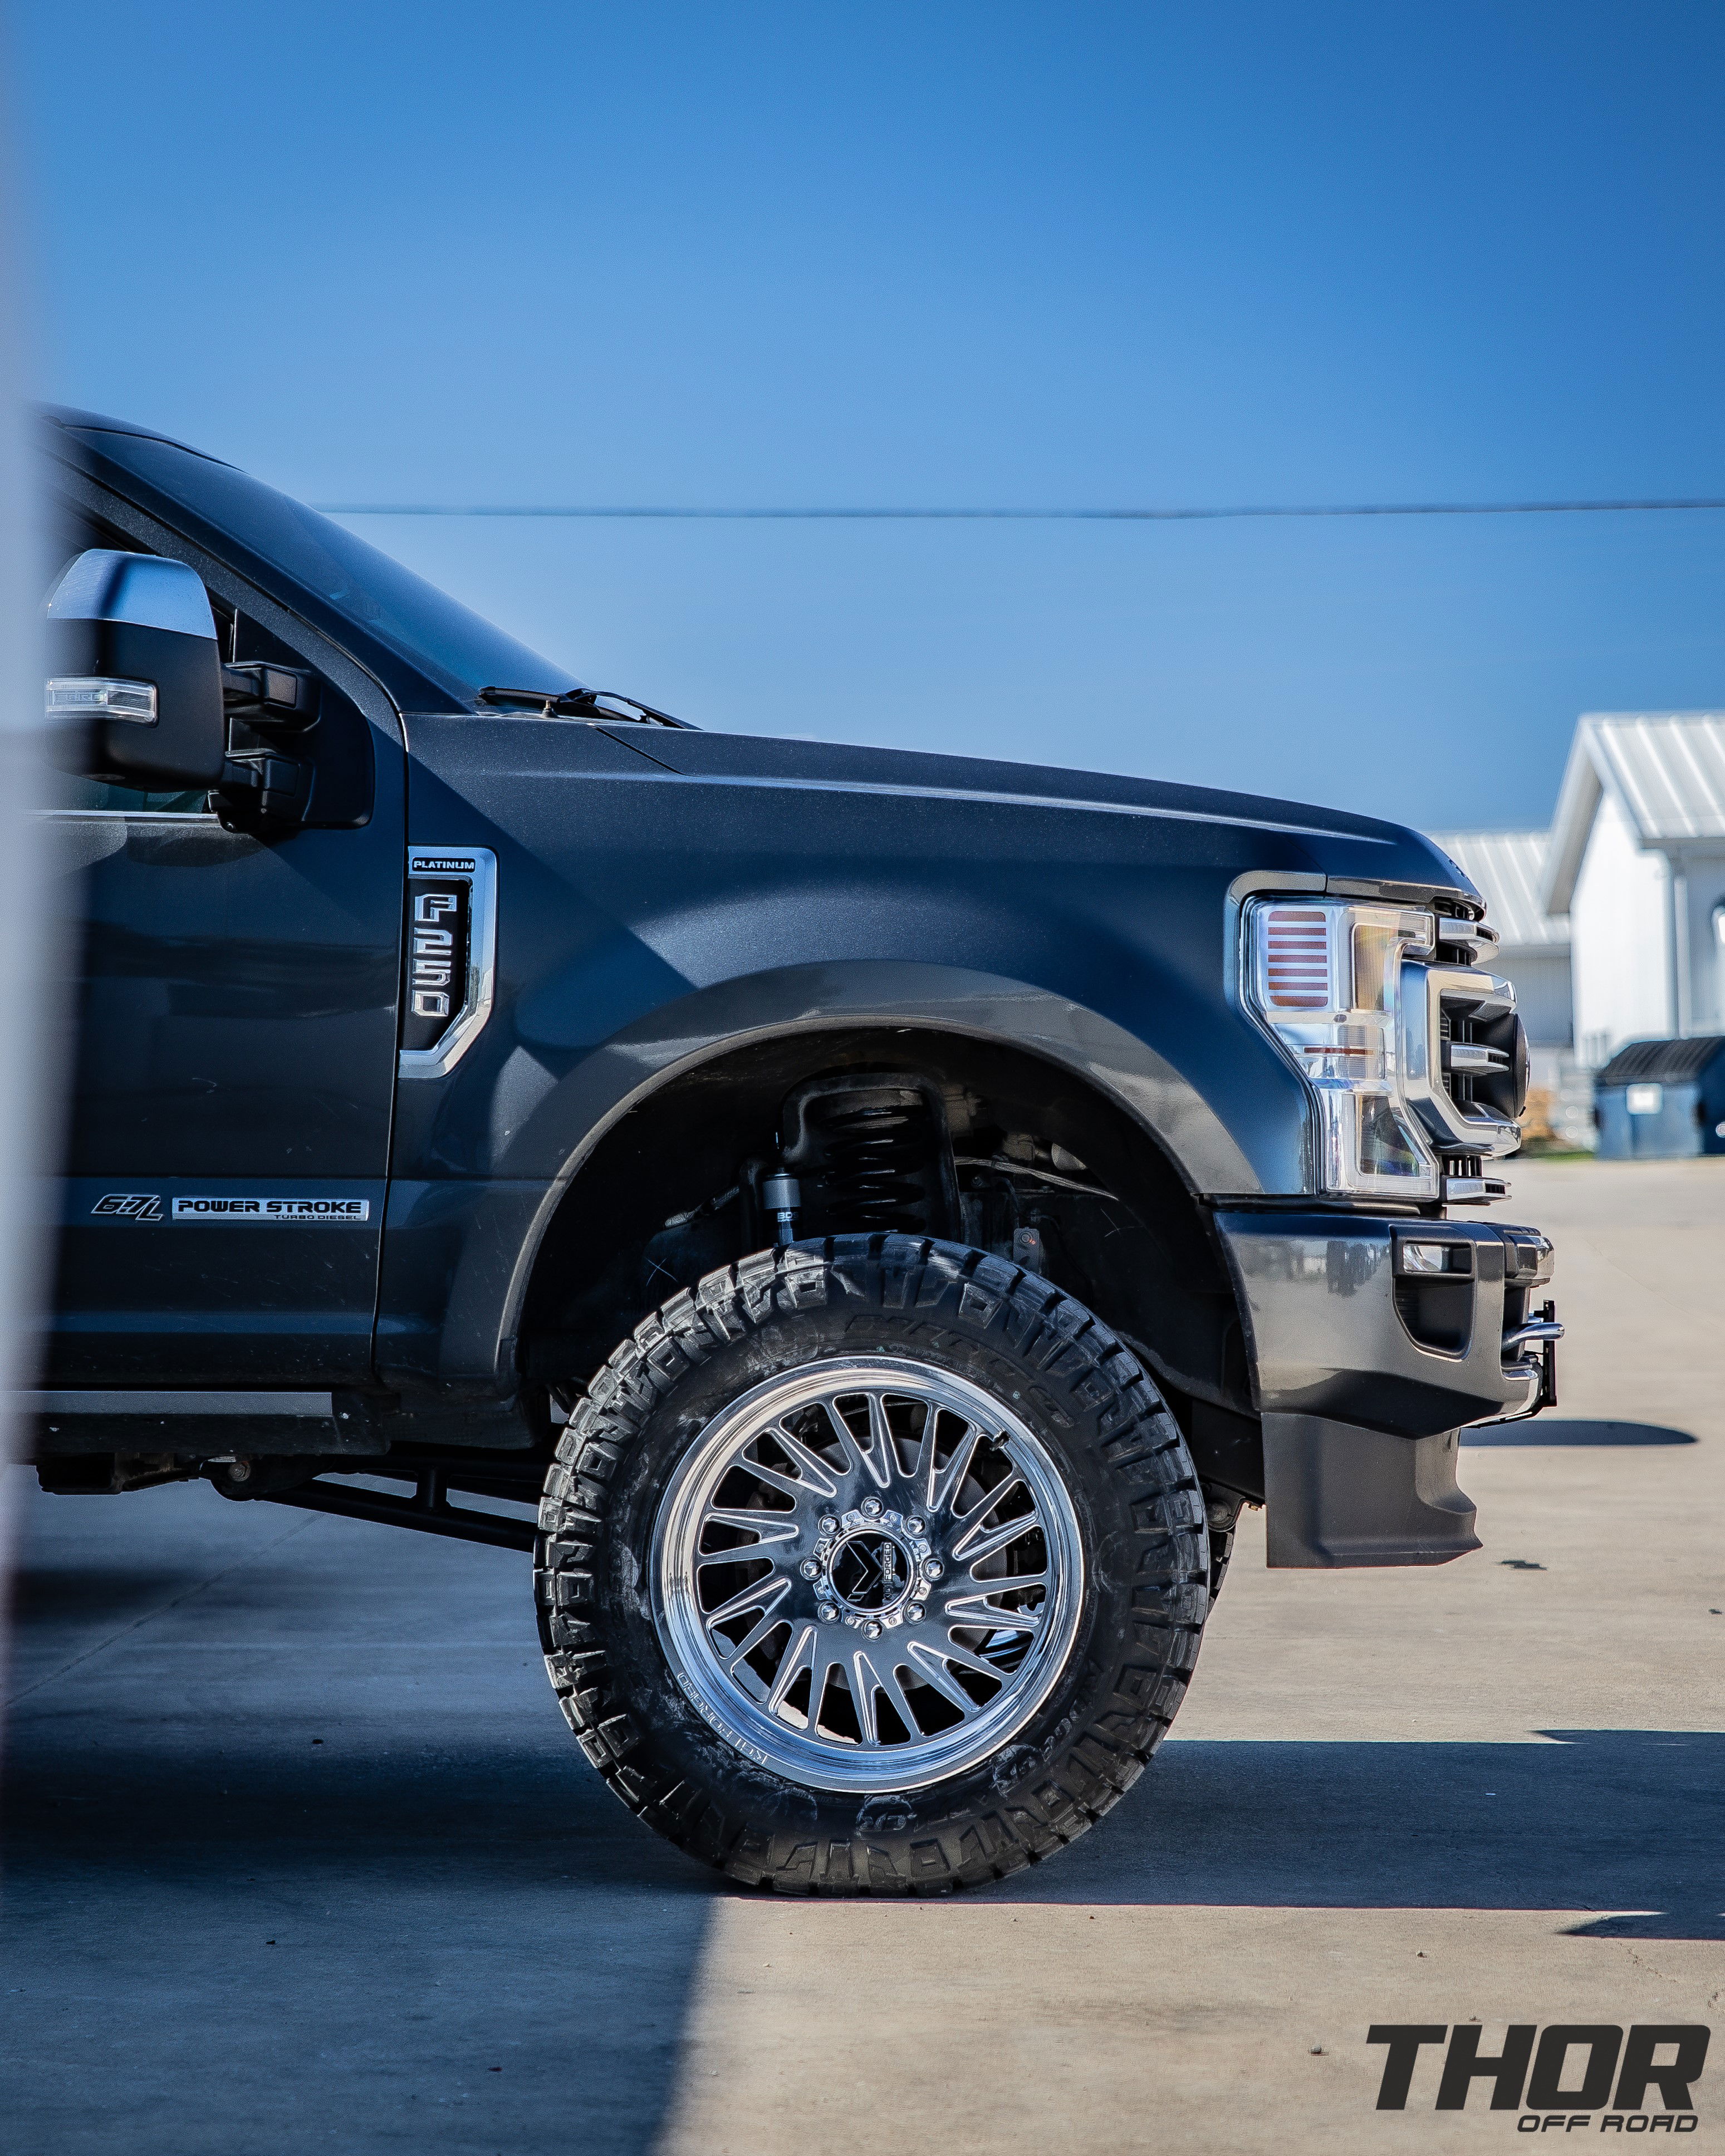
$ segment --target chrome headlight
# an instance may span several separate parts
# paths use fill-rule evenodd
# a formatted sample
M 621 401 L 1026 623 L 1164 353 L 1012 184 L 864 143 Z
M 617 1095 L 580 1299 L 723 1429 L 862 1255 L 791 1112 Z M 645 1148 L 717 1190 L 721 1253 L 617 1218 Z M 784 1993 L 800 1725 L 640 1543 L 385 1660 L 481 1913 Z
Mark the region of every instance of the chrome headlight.
M 1245 909 L 1242 984 L 1245 1003 L 1300 1071 L 1315 1099 L 1318 1185 L 1325 1194 L 1430 1200 L 1440 1195 L 1440 1163 L 1406 1096 L 1401 1004 L 1404 957 L 1433 953 L 1436 929 L 1430 912 L 1377 904 L 1289 898 L 1251 901 Z

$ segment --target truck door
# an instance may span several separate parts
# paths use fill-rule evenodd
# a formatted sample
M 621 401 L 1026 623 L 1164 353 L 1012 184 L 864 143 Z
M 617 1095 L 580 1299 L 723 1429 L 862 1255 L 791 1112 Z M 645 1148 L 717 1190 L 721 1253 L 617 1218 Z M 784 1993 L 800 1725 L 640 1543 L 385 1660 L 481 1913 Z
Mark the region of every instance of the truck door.
M 69 777 L 53 817 L 64 870 L 82 884 L 59 1275 L 44 1383 L 54 1388 L 322 1388 L 362 1380 L 369 1373 L 394 1082 L 404 858 L 400 732 L 382 695 L 343 657 L 264 600 L 255 614 L 211 593 L 224 657 L 313 669 L 320 696 L 311 823 L 231 828 L 204 794 L 150 795 Z M 136 545 L 95 530 L 84 543 Z

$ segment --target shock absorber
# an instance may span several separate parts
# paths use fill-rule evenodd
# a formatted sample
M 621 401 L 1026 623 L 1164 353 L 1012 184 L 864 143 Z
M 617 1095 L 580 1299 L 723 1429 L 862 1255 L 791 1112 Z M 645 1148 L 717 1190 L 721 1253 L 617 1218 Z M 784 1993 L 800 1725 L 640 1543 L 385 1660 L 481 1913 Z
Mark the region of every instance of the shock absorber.
M 795 1240 L 796 1216 L 802 1203 L 800 1186 L 797 1178 L 782 1171 L 763 1180 L 761 1189 L 762 1204 L 773 1216 L 778 1245 L 786 1246 Z

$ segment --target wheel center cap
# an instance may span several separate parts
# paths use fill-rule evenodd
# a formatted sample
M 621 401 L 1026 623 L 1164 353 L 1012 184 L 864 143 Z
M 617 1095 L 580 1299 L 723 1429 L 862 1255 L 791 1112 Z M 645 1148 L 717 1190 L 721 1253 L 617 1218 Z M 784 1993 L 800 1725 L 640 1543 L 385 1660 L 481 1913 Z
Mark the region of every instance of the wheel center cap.
M 839 1621 L 871 1637 L 922 1615 L 931 1579 L 939 1579 L 943 1568 L 934 1553 L 922 1516 L 884 1508 L 879 1499 L 870 1497 L 856 1507 L 822 1520 L 819 1537 L 803 1575 L 816 1582 L 817 1606 L 824 1622 Z
M 872 1617 L 894 1606 L 906 1596 L 916 1576 L 916 1561 L 906 1543 L 878 1527 L 865 1527 L 845 1536 L 835 1546 L 829 1563 L 829 1575 L 835 1598 L 851 1610 Z

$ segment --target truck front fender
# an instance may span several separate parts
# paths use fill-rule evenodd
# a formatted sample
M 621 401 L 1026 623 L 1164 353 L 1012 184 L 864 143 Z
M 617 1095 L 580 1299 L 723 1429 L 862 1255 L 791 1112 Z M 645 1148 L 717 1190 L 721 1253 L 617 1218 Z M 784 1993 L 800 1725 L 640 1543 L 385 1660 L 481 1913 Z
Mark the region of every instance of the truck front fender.
M 492 1388 L 510 1382 L 521 1311 L 537 1250 L 552 1218 L 588 1158 L 619 1120 L 687 1070 L 759 1041 L 870 1029 L 944 1032 L 1042 1056 L 1116 1105 L 1155 1139 L 1194 1193 L 1254 1194 L 1262 1188 L 1254 1167 L 1214 1108 L 1168 1055 L 1087 1007 L 1031 984 L 969 969 L 901 960 L 788 967 L 724 981 L 660 1004 L 557 1074 L 559 1003 L 542 990 L 516 1012 L 516 1042 L 496 1069 L 491 1090 L 491 1173 L 394 1182 L 390 1200 L 378 1349 L 380 1372 L 388 1380 Z

